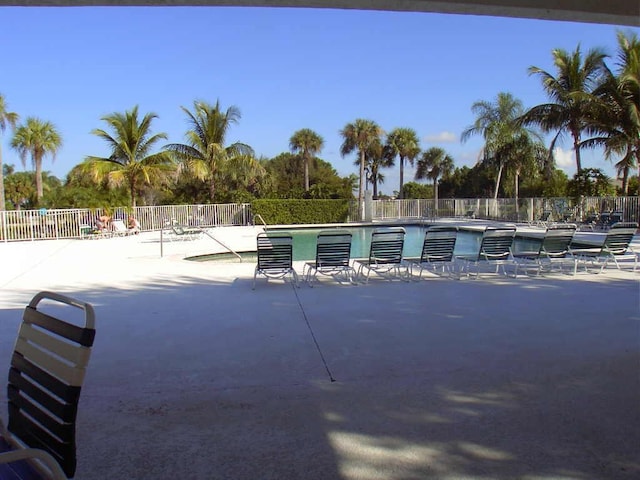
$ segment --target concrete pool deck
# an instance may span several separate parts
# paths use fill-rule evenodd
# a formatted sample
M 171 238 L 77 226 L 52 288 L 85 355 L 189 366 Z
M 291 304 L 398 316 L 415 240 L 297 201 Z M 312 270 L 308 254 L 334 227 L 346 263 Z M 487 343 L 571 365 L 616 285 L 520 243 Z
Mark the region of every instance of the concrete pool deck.
M 640 274 L 610 268 L 600 275 L 499 278 L 459 281 L 435 278 L 409 283 L 372 279 L 368 285 L 348 286 L 322 279 L 314 289 L 261 278 L 252 292 L 254 263 L 219 264 L 183 261 L 184 255 L 212 252 L 212 240 L 164 243 L 161 259 L 157 232 L 133 236 L 94 240 L 64 240 L 0 244 L 0 371 L 7 369 L 23 307 L 38 290 L 58 291 L 92 303 L 96 309 L 97 336 L 80 403 L 77 428 L 78 480 L 117 479 L 326 479 L 349 480 L 466 479 L 634 479 L 640 477 Z M 256 228 L 246 227 L 219 231 L 240 245 L 255 246 Z M 0 395 L 6 421 L 6 388 Z

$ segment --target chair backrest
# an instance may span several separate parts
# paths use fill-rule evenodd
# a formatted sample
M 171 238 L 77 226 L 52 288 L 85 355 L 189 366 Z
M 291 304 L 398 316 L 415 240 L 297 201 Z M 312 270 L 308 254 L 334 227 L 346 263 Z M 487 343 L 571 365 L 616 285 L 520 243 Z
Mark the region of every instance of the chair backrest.
M 478 259 L 492 261 L 507 259 L 511 254 L 511 248 L 515 237 L 516 229 L 511 227 L 502 227 L 498 228 L 488 227 L 484 230 L 478 255 Z
M 400 227 L 393 227 L 386 229 L 375 229 L 372 233 L 369 258 L 369 262 L 373 264 L 402 264 L 404 241 L 406 232 L 404 228 Z
M 317 237 L 316 258 L 316 266 L 319 267 L 349 267 L 352 239 L 352 234 L 345 231 L 335 231 L 333 232 L 320 232 Z
M 79 398 L 95 335 L 95 318 L 92 306 L 52 292 L 41 292 L 34 297 L 24 311 L 23 322 L 19 331 L 10 365 L 8 389 L 8 431 L 21 442 L 29 447 L 45 450 L 55 458 L 67 476 L 73 477 L 76 467 L 75 423 Z M 82 309 L 84 313 L 84 325 L 79 326 L 38 310 L 38 303 L 44 299 Z
M 257 262 L 259 270 L 278 269 L 287 269 L 292 268 L 293 256 L 293 240 L 291 234 L 276 234 L 260 233 L 257 237 Z
M 171 228 L 174 234 L 179 235 L 185 235 L 186 231 L 185 233 L 184 227 L 183 227 L 175 223 L 171 225 Z
M 638 223 L 634 222 L 618 222 L 613 225 L 607 233 L 603 245 L 603 250 L 614 255 L 620 255 L 625 254 L 633 237 L 638 229 Z
M 623 212 L 619 211 L 613 211 L 610 216 L 610 217 L 609 221 L 612 225 L 619 222 L 622 222 L 623 216 Z
M 576 231 L 577 227 L 575 224 L 563 224 L 548 227 L 542 242 L 540 252 L 541 255 L 551 258 L 560 258 L 566 256 L 569 250 L 569 247 Z
M 115 232 L 120 233 L 125 233 L 127 232 L 127 228 L 123 221 L 121 220 L 113 220 L 111 223 L 112 228 Z
M 453 258 L 457 235 L 458 227 L 448 226 L 432 226 L 426 231 L 423 244 L 421 256 L 421 262 L 450 262 Z

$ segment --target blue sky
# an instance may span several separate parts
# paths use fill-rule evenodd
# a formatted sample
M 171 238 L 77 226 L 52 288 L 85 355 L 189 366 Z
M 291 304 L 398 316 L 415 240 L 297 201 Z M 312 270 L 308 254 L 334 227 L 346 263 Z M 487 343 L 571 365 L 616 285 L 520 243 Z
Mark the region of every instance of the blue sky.
M 460 132 L 475 121 L 470 106 L 477 100 L 494 100 L 499 91 L 510 92 L 528 107 L 547 101 L 538 78 L 528 76 L 527 67 L 534 65 L 553 72 L 551 50 L 600 47 L 615 56 L 617 28 L 640 33 L 639 29 L 618 26 L 442 14 L 315 9 L 215 7 L 92 7 L 66 8 L 0 7 L 2 76 L 0 87 L 10 109 L 25 118 L 33 115 L 56 124 L 65 142 L 54 163 L 46 158 L 43 168 L 62 178 L 87 155 L 107 156 L 106 144 L 89 132 L 105 126 L 100 117 L 138 105 L 141 113 L 155 112 L 154 132 L 167 132 L 170 142 L 182 142 L 187 125 L 180 105 L 190 108 L 196 99 L 240 108 L 242 119 L 229 131 L 228 142 L 242 141 L 251 145 L 258 155 L 271 157 L 288 150 L 289 137 L 299 128 L 311 128 L 324 137 L 325 147 L 319 156 L 331 163 L 341 175 L 356 173 L 355 156 L 340 157 L 340 129 L 357 118 L 374 119 L 386 132 L 396 127 L 412 127 L 420 136 L 423 149 L 439 145 L 452 155 L 456 166 L 473 165 L 483 142 L 478 136 L 461 145 Z M 612 164 L 603 160 L 601 151 L 586 152 L 582 166 L 600 168 L 614 176 Z M 568 137 L 556 159 L 571 177 L 576 171 Z M 22 169 L 18 156 L 9 147 L 9 130 L 2 137 L 3 160 Z M 398 167 L 387 171 L 381 191 L 389 194 L 398 189 Z M 405 172 L 405 182 L 413 179 L 413 168 Z

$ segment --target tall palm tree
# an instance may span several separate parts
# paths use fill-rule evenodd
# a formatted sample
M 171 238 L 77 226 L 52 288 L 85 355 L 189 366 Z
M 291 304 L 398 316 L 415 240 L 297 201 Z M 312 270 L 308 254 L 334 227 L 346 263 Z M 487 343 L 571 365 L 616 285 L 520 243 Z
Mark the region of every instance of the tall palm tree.
M 387 135 L 386 144 L 386 151 L 391 159 L 399 156 L 400 164 L 399 198 L 403 198 L 404 170 L 404 164 L 406 159 L 413 166 L 415 158 L 419 155 L 420 151 L 419 139 L 415 130 L 408 128 L 395 128 Z
M 184 107 L 180 107 L 187 116 L 187 121 L 190 127 L 186 134 L 186 144 L 168 144 L 163 148 L 172 153 L 180 163 L 180 169 L 189 173 L 201 180 L 208 181 L 210 198 L 213 203 L 218 178 L 223 165 L 233 158 L 248 155 L 253 157 L 254 153 L 251 147 L 243 143 L 237 142 L 225 147 L 227 134 L 231 126 L 238 123 L 241 116 L 239 109 L 234 106 L 229 107 L 226 111 L 222 111 L 218 100 L 213 106 L 203 101 L 195 100 L 193 106 L 193 112 Z
M 372 195 L 373 199 L 378 199 L 378 186 L 384 182 L 385 178 L 384 174 L 379 171 L 383 168 L 387 168 L 393 166 L 393 161 L 388 158 L 385 154 L 385 148 L 379 136 L 378 138 L 373 141 L 365 151 L 365 162 L 366 178 L 365 185 L 372 184 Z M 354 163 L 359 166 L 359 159 Z
M 35 169 L 36 193 L 38 203 L 42 199 L 43 195 L 42 170 L 42 161 L 45 156 L 50 155 L 53 161 L 62 145 L 62 138 L 57 129 L 51 122 L 42 120 L 35 117 L 28 117 L 23 125 L 21 125 L 17 128 L 11 141 L 11 146 L 19 153 L 23 166 L 25 165 L 27 156 L 30 156 Z
M 508 158 L 506 165 L 506 170 L 513 176 L 514 184 L 514 188 L 515 208 L 516 218 L 519 218 L 519 179 L 522 174 L 529 174 L 534 175 L 538 172 L 543 171 L 548 164 L 548 151 L 541 138 L 536 132 L 523 129 L 516 132 L 511 141 L 503 146 L 503 155 Z
M 582 169 L 580 150 L 581 144 L 581 136 L 586 127 L 589 116 L 589 103 L 582 94 L 591 93 L 596 86 L 603 71 L 605 54 L 601 49 L 590 49 L 584 57 L 584 59 L 579 44 L 575 51 L 570 53 L 562 49 L 553 49 L 552 54 L 557 72 L 556 76 L 536 66 L 531 66 L 528 70 L 529 74 L 540 77 L 543 87 L 552 102 L 533 107 L 523 114 L 520 120 L 525 124 L 532 124 L 540 126 L 545 133 L 558 130 L 550 145 L 550 153 L 554 150 L 557 141 L 563 133 L 567 132 L 573 137 L 573 147 L 575 152 L 577 173 Z
M 304 164 L 304 186 L 305 192 L 309 192 L 309 164 L 313 157 L 321 151 L 324 145 L 324 138 L 312 130 L 307 128 L 304 128 L 295 132 L 290 139 L 290 148 L 293 153 L 300 153 L 302 156 Z
M 342 156 L 346 156 L 354 151 L 358 151 L 359 161 L 359 179 L 358 202 L 359 210 L 362 217 L 364 216 L 364 198 L 365 182 L 366 152 L 375 141 L 379 142 L 383 132 L 377 123 L 371 120 L 363 119 L 356 119 L 354 123 L 349 123 L 339 132 L 344 139 L 340 150 Z
M 417 167 L 415 175 L 416 180 L 424 179 L 428 178 L 433 180 L 435 205 L 437 213 L 438 205 L 438 179 L 442 177 L 447 177 L 453 172 L 454 166 L 453 158 L 443 149 L 439 147 L 432 147 L 423 152 L 420 158 L 417 162 Z
M 480 161 L 496 169 L 496 178 L 494 194 L 494 199 L 497 199 L 501 180 L 505 169 L 512 168 L 514 163 L 521 161 L 520 154 L 523 142 L 531 143 L 539 139 L 539 135 L 533 129 L 525 127 L 518 121 L 523 112 L 522 102 L 506 92 L 500 92 L 494 102 L 481 101 L 475 102 L 472 106 L 472 112 L 476 114 L 476 119 L 473 125 L 466 128 L 461 135 L 461 140 L 465 143 L 472 135 L 481 134 L 484 138 L 485 144 L 481 152 Z
M 19 118 L 18 114 L 14 112 L 9 112 L 4 96 L 0 93 L 0 133 L 4 132 L 7 126 L 15 129 L 17 123 Z M 1 149 L 2 145 L 0 141 L 0 210 L 3 211 L 6 209 L 5 201 L 4 182 L 4 177 L 2 155 Z
M 168 138 L 165 133 L 152 134 L 151 123 L 158 116 L 153 113 L 147 113 L 140 120 L 138 116 L 138 105 L 123 113 L 115 112 L 101 118 L 114 132 L 110 133 L 102 129 L 94 129 L 91 133 L 103 139 L 108 145 L 111 151 L 108 157 L 87 156 L 82 165 L 82 171 L 90 174 L 94 180 L 101 182 L 106 179 L 111 186 L 126 186 L 129 190 L 132 208 L 136 206 L 136 199 L 142 192 L 143 186 L 150 186 L 167 180 L 176 169 L 168 152 L 151 153 L 153 149 L 159 141 Z
M 617 75 L 606 66 L 603 81 L 586 100 L 592 102 L 593 109 L 587 131 L 594 136 L 582 142 L 581 147 L 604 147 L 605 158 L 622 157 L 615 165 L 617 172 L 622 175 L 622 190 L 626 196 L 630 169 L 640 165 L 640 39 L 634 34 L 628 36 L 618 31 Z

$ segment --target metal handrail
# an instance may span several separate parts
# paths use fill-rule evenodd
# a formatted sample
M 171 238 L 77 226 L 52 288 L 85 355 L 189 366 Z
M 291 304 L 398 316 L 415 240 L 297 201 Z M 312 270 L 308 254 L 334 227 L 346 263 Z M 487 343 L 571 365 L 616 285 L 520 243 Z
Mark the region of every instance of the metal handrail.
M 260 220 L 265 227 L 267 226 L 266 222 L 260 214 L 255 214 L 253 215 L 254 223 L 255 225 L 255 218 L 260 219 Z
M 231 253 L 235 255 L 240 261 L 242 263 L 243 260 L 240 254 L 239 254 L 230 247 L 216 238 L 212 235 L 206 230 L 202 229 L 200 229 L 202 233 L 203 233 L 216 242 Z

